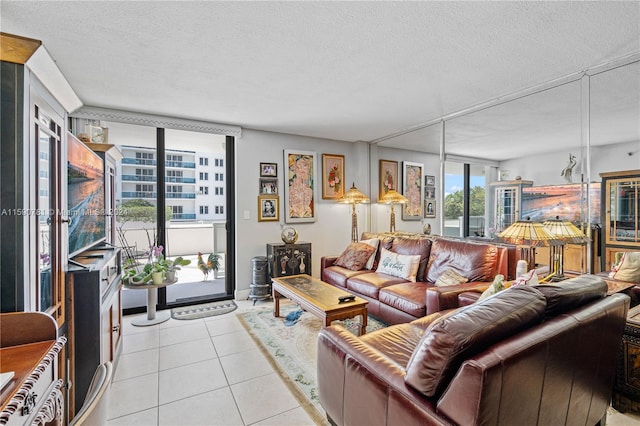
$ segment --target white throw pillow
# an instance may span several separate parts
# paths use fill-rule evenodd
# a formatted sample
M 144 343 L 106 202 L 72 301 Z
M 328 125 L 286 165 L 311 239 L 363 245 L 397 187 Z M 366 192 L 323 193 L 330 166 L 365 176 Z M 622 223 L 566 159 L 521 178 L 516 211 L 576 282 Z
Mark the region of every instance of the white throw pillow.
M 359 242 L 367 244 L 375 248 L 374 252 L 372 254 L 368 260 L 364 268 L 364 269 L 371 270 L 373 269 L 373 267 L 377 250 L 380 240 L 376 238 L 372 238 L 374 239 L 362 240 Z
M 616 255 L 616 263 L 609 275 L 609 277 L 614 279 L 631 282 L 640 282 L 640 252 L 618 252 Z
M 415 283 L 420 260 L 420 255 L 403 255 L 387 250 L 383 246 L 380 259 L 376 272 L 378 272 L 402 278 Z

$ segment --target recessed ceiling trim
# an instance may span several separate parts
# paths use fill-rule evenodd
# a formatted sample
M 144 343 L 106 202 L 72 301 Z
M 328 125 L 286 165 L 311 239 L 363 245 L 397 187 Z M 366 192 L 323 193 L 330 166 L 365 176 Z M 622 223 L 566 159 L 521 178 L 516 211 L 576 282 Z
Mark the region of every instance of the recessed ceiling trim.
M 223 124 L 156 115 L 116 110 L 112 109 L 88 106 L 85 106 L 70 114 L 70 117 L 94 120 L 101 120 L 153 127 L 192 131 L 232 136 L 241 138 L 242 134 L 242 128 L 238 126 L 232 126 Z
M 604 63 L 590 67 L 584 70 L 576 72 L 522 89 L 503 95 L 494 98 L 422 123 L 412 126 L 386 136 L 372 140 L 371 143 L 374 144 L 409 133 L 446 121 L 480 111 L 538 93 L 579 80 L 585 75 L 591 76 L 640 61 L 640 52 L 634 52 L 634 53 L 608 61 Z
M 476 158 L 457 155 L 449 154 L 445 154 L 444 161 L 449 162 L 463 163 L 472 164 L 482 165 L 496 167 L 500 167 L 500 162 L 486 159 Z

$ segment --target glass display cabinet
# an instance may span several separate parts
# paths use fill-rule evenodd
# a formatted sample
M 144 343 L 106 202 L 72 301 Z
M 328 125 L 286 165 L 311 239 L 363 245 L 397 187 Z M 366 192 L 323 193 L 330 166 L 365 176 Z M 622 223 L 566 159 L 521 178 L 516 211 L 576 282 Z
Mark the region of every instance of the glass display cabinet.
M 640 207 L 640 170 L 600 173 L 602 180 L 602 203 L 604 207 L 602 214 L 604 233 L 604 243 L 603 270 L 610 270 L 615 258 L 615 253 L 625 251 L 640 251 L 640 221 L 639 217 Z
M 511 181 L 499 181 L 490 183 L 490 186 L 494 188 L 493 219 L 492 227 L 495 229 L 495 233 L 499 233 L 516 221 L 521 219 L 520 214 L 521 209 L 522 189 L 533 185 L 533 181 L 517 180 Z

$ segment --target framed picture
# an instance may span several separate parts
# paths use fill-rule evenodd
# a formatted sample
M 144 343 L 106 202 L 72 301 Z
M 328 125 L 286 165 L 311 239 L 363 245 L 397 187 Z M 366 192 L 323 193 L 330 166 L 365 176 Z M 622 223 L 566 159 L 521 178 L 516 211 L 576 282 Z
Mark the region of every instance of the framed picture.
M 278 178 L 259 178 L 259 195 L 268 194 L 278 194 Z
M 425 199 L 430 198 L 436 198 L 435 193 L 435 187 L 425 187 L 424 190 L 424 197 Z
M 316 163 L 316 152 L 292 150 L 284 150 L 284 162 L 287 174 L 284 187 L 285 204 L 284 209 L 286 223 L 292 223 L 315 222 L 317 219 L 315 206 L 316 196 L 316 182 L 315 173 L 317 168 Z
M 399 189 L 398 184 L 398 161 L 384 160 L 380 159 L 379 162 L 379 190 L 378 201 L 391 189 L 395 189 L 397 191 Z
M 277 164 L 275 163 L 260 163 L 260 177 L 277 177 Z
M 421 220 L 423 215 L 422 194 L 423 172 L 424 164 L 405 161 L 403 163 L 403 195 L 408 199 L 407 203 L 403 205 L 402 212 L 402 220 Z
M 279 221 L 279 196 L 275 195 L 259 195 L 258 198 L 258 222 L 269 221 Z
M 343 155 L 331 154 L 322 154 L 322 199 L 339 199 L 344 197 L 345 190 L 344 185 L 344 162 L 345 158 Z
M 429 175 L 425 175 L 424 178 L 425 183 L 425 187 L 430 186 L 435 186 L 435 176 Z
M 424 218 L 436 218 L 436 199 L 434 198 L 425 198 L 424 203 Z

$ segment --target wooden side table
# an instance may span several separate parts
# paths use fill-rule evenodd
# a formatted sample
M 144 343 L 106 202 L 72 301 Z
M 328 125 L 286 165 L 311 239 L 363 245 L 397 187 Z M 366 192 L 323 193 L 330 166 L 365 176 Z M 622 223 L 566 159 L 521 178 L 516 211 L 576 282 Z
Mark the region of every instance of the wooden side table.
M 629 310 L 616 367 L 616 377 L 613 391 L 612 406 L 616 409 L 622 412 L 633 411 L 640 411 L 640 305 Z

